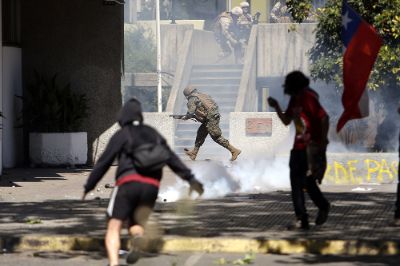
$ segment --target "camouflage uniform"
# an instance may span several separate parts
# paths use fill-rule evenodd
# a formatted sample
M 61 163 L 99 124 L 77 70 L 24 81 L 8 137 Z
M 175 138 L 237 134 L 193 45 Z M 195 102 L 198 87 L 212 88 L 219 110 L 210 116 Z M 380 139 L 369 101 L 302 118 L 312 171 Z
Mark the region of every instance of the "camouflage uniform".
M 226 56 L 230 55 L 235 48 L 239 43 L 240 35 L 239 29 L 237 24 L 232 17 L 231 12 L 224 12 L 218 16 L 215 23 L 214 28 L 214 35 L 217 42 L 221 48 L 223 55 L 221 56 Z
M 275 4 L 271 11 L 271 22 L 274 23 L 291 23 L 292 21 L 288 11 L 287 5 L 286 5 L 285 1 L 279 0 L 275 3 Z
M 241 151 L 237 149 L 230 145 L 229 141 L 222 136 L 222 132 L 219 125 L 220 121 L 220 115 L 217 104 L 215 102 L 209 95 L 200 93 L 194 89 L 188 96 L 187 94 L 188 101 L 187 105 L 188 109 L 186 116 L 185 114 L 186 119 L 190 118 L 194 118 L 202 124 L 198 129 L 196 138 L 195 142 L 195 146 L 192 151 L 185 149 L 187 155 L 193 160 L 195 160 L 197 153 L 199 149 L 203 144 L 208 134 L 210 134 L 211 138 L 217 143 L 223 147 L 229 150 L 232 154 L 231 161 L 235 160 Z
M 240 35 L 240 41 L 243 41 L 246 45 L 248 42 L 251 30 L 251 28 L 253 24 L 253 19 L 250 13 L 244 13 L 244 14 L 240 16 L 238 20 L 238 24 Z

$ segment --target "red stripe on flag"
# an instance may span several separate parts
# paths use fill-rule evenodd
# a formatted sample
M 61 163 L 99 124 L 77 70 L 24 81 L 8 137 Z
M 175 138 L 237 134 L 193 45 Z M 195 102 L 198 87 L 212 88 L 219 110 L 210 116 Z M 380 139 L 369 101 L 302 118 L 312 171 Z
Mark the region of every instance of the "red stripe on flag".
M 343 70 L 343 76 L 344 90 L 342 98 L 342 102 L 344 107 L 344 111 L 337 125 L 337 132 L 339 132 L 348 120 L 362 118 L 359 106 L 359 102 L 368 82 L 369 76 L 380 49 L 382 42 L 380 37 L 372 26 L 364 21 L 361 22 L 357 31 L 348 46 L 344 55 Z

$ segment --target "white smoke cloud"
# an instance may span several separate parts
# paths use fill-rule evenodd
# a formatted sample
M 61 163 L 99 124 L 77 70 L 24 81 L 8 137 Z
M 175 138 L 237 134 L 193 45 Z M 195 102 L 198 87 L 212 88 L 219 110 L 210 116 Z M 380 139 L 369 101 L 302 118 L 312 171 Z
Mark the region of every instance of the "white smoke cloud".
M 239 160 L 235 162 L 205 161 L 200 161 L 192 166 L 192 170 L 195 175 L 204 185 L 205 191 L 202 197 L 206 199 L 219 198 L 231 193 L 251 193 L 266 192 L 290 188 L 288 160 L 288 156 L 273 158 L 254 159 Z M 183 181 L 180 180 L 173 185 L 161 188 L 159 195 L 159 200 L 167 202 L 173 202 L 187 197 L 188 185 Z

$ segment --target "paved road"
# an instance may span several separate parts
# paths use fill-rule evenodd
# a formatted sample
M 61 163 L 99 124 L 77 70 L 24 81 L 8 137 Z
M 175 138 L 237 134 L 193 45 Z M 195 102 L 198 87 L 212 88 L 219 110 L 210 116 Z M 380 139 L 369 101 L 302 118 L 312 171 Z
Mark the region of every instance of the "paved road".
M 263 266 L 284 265 L 305 265 L 324 266 L 328 265 L 337 266 L 358 266 L 362 265 L 377 266 L 387 266 L 389 265 L 398 266 L 400 261 L 400 256 L 334 256 L 302 255 L 271 255 L 257 254 L 251 264 L 243 264 L 246 265 Z M 0 265 L 5 266 L 13 266 L 17 265 L 32 266 L 72 266 L 81 265 L 94 266 L 107 265 L 107 261 L 103 254 L 82 252 L 59 253 L 51 252 L 38 252 L 36 253 L 28 252 L 16 254 L 4 254 L 0 255 Z M 156 257 L 140 259 L 134 266 L 191 266 L 238 265 L 239 260 L 245 262 L 244 258 L 249 254 L 204 253 L 203 253 L 176 253 L 174 254 L 160 255 Z M 121 258 L 122 266 L 125 260 Z
M 339 186 L 323 185 L 322 189 L 332 204 L 332 210 L 327 223 L 319 228 L 314 228 L 308 232 L 286 230 L 286 225 L 295 218 L 289 190 L 282 190 L 242 193 L 231 193 L 226 196 L 212 199 L 186 200 L 174 203 L 161 200 L 156 206 L 146 233 L 150 238 L 154 237 L 173 238 L 186 237 L 255 239 L 260 240 L 266 239 L 309 240 L 350 240 L 370 241 L 373 246 L 375 242 L 393 240 L 400 243 L 400 228 L 387 226 L 393 217 L 396 183 L 379 185 L 367 184 L 360 186 Z M 111 190 L 105 188 L 105 184 L 112 182 L 114 167 L 102 181 L 87 201 L 81 201 L 82 186 L 85 181 L 90 169 L 15 169 L 0 178 L 0 237 L 14 237 L 38 234 L 51 235 L 79 235 L 103 237 L 105 230 L 105 211 Z M 312 223 L 315 218 L 317 210 L 308 199 L 307 204 Z M 175 176 L 167 172 L 164 184 L 175 183 Z
M 323 191 L 332 204 L 332 211 L 326 226 L 307 234 L 285 231 L 287 224 L 293 220 L 293 209 L 289 190 L 253 193 L 233 193 L 221 198 L 172 203 L 160 201 L 157 205 L 151 221 L 155 229 L 154 234 L 204 237 L 227 236 L 242 237 L 295 238 L 299 237 L 337 239 L 365 239 L 369 240 L 380 239 L 400 239 L 400 229 L 387 226 L 393 216 L 396 184 L 378 185 L 369 184 L 362 186 L 322 186 Z M 79 200 L 82 192 L 82 188 L 90 169 L 13 169 L 0 178 L 0 233 L 9 235 L 36 234 L 87 234 L 100 236 L 104 234 L 105 223 L 104 214 L 111 190 L 105 188 L 105 183 L 112 183 L 115 166 L 107 174 L 87 201 Z M 174 182 L 176 177 L 168 170 L 163 181 L 165 186 Z M 316 215 L 317 210 L 308 199 L 308 207 L 312 223 Z M 365 189 L 360 191 L 352 191 L 358 187 Z
M 316 239 L 327 239 L 400 240 L 400 228 L 391 227 L 387 226 L 393 217 L 395 194 L 378 192 L 359 193 L 327 192 L 326 195 L 332 203 L 331 213 L 328 221 L 323 227 L 307 232 L 290 231 L 286 230 L 286 225 L 293 220 L 293 212 L 289 191 L 278 191 L 269 193 L 247 194 L 232 194 L 220 199 L 209 200 L 183 201 L 176 203 L 158 203 L 149 223 L 152 231 L 147 231 L 158 235 L 200 237 L 239 237 L 250 238 L 261 237 L 273 239 L 306 237 Z M 98 199 L 85 201 L 75 200 L 52 200 L 41 202 L 0 202 L 0 231 L 4 234 L 12 235 L 41 234 L 78 234 L 103 236 L 105 224 L 104 212 L 107 205 L 107 199 Z M 311 221 L 316 217 L 317 209 L 308 200 L 308 205 Z

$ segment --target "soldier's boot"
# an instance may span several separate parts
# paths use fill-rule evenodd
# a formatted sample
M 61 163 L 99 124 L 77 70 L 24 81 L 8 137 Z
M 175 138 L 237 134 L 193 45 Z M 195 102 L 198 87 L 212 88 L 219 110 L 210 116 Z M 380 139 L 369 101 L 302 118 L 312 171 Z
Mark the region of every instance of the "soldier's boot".
M 193 150 L 190 150 L 186 148 L 184 150 L 186 155 L 188 155 L 191 160 L 195 160 L 198 152 L 199 151 L 199 147 L 194 147 Z
M 238 156 L 241 152 L 242 151 L 236 148 L 231 145 L 229 145 L 228 148 L 229 151 L 231 152 L 232 156 L 230 160 L 232 161 L 236 160 Z

